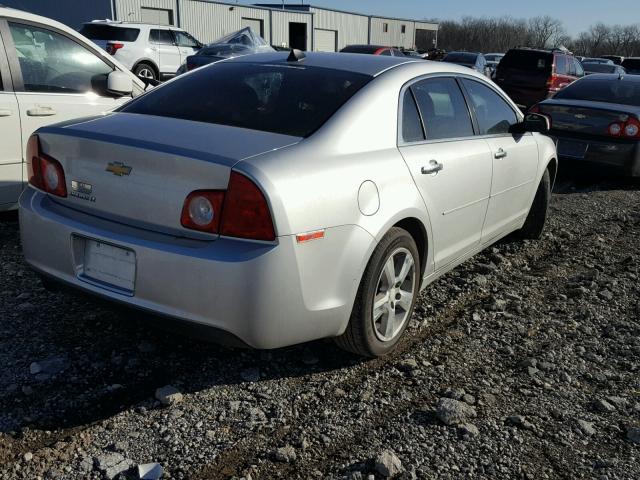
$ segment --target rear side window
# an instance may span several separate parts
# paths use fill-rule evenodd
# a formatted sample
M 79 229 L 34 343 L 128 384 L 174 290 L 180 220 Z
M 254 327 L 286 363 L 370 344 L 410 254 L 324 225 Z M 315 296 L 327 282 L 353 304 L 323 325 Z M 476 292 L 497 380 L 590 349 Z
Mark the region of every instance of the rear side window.
M 411 89 L 416 99 L 423 122 L 427 140 L 435 140 L 473 136 L 474 132 L 466 103 L 457 82 L 451 78 L 437 78 L 420 81 L 413 85 Z
M 140 32 L 139 29 L 124 27 L 118 27 L 109 25 L 91 24 L 84 24 L 79 33 L 92 40 L 135 42 L 137 39 Z
M 492 135 L 508 133 L 511 126 L 517 123 L 518 119 L 514 111 L 504 99 L 489 87 L 476 81 L 463 79 L 463 83 L 470 97 L 475 113 L 481 135 Z
M 150 31 L 150 42 L 155 44 L 168 45 L 174 45 L 175 41 L 172 32 L 169 30 L 158 29 L 154 29 Z
M 270 64 L 228 63 L 223 62 L 205 69 L 197 70 L 177 81 L 169 83 L 125 105 L 120 111 L 130 113 L 151 115 L 224 125 L 302 137 L 307 137 L 319 128 L 346 102 L 359 90 L 371 80 L 372 76 L 324 68 Z
M 419 113 L 415 101 L 414 97 L 410 89 L 404 93 L 402 113 L 402 137 L 403 141 L 409 143 L 423 141 L 425 138 Z
M 522 50 L 510 50 L 500 62 L 500 68 L 508 68 L 512 69 L 538 73 L 551 73 L 551 68 L 553 61 L 553 55 L 549 53 L 545 52 Z
M 619 80 L 608 78 L 595 78 L 585 77 L 584 79 L 574 82 L 556 94 L 554 99 L 581 100 L 587 100 L 591 101 L 636 106 L 640 106 L 640 81 L 628 77 L 623 80 Z

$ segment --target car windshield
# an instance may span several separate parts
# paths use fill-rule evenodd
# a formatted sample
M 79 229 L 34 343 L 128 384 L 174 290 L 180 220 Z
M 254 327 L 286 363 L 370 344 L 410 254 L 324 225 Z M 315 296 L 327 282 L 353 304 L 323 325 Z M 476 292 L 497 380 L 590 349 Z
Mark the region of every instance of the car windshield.
M 622 65 L 625 69 L 629 70 L 636 71 L 640 70 L 640 59 L 627 59 L 623 61 Z
M 221 62 L 209 68 L 198 70 L 176 81 L 171 82 L 128 103 L 120 111 L 128 113 L 151 115 L 225 125 L 301 137 L 307 137 L 321 127 L 340 107 L 373 78 L 368 75 L 326 68 L 284 65 L 268 65 L 239 62 L 235 63 Z
M 485 55 L 486 60 L 490 62 L 498 62 L 501 60 L 502 56 L 503 55 Z
M 586 78 L 570 85 L 555 95 L 554 99 L 579 100 L 612 103 L 635 106 L 640 106 L 640 81 L 620 80 L 616 77 L 602 77 L 598 78 Z
M 509 68 L 540 73 L 546 73 L 550 72 L 553 61 L 553 55 L 545 52 L 521 50 L 512 50 L 506 54 L 500 63 L 500 68 Z
M 119 27 L 107 25 L 93 24 L 84 24 L 79 33 L 92 40 L 111 41 L 116 41 L 116 40 L 128 42 L 134 42 L 138 37 L 140 30 L 135 28 Z
M 353 45 L 345 47 L 340 51 L 343 53 L 352 53 L 371 54 L 383 47 L 365 45 Z
M 228 44 L 217 44 L 202 48 L 196 55 L 209 56 L 218 56 L 225 57 L 236 56 L 240 54 L 245 54 L 252 53 L 252 48 L 244 45 Z
M 447 55 L 444 60 L 446 62 L 463 64 L 468 65 L 474 65 L 477 58 L 477 54 L 467 53 L 458 53 L 454 52 Z

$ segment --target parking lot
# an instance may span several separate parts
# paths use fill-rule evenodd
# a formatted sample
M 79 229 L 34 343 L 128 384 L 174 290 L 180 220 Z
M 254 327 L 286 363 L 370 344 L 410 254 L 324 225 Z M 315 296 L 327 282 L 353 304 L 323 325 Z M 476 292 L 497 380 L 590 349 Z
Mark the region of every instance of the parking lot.
M 3 321 L 0 330 L 0 478 L 102 478 L 105 473 L 159 461 L 167 478 L 363 478 L 376 473 L 376 459 L 387 449 L 394 450 L 406 478 L 460 477 L 633 479 L 639 477 L 637 418 L 640 414 L 640 346 L 638 266 L 640 239 L 640 192 L 637 185 L 621 180 L 560 178 L 553 195 L 549 227 L 541 241 L 521 244 L 503 241 L 428 288 L 421 297 L 404 347 L 389 358 L 366 361 L 339 352 L 329 341 L 268 352 L 231 350 L 167 333 L 151 326 L 157 319 L 71 295 L 46 292 L 22 260 L 16 217 L 4 215 L 0 226 L 3 285 L 0 300 Z M 157 387 L 174 386 L 182 395 L 181 401 L 165 408 L 154 398 Z M 468 407 L 448 412 L 442 398 L 457 398 Z M 451 417 L 465 427 L 448 426 L 441 420 Z

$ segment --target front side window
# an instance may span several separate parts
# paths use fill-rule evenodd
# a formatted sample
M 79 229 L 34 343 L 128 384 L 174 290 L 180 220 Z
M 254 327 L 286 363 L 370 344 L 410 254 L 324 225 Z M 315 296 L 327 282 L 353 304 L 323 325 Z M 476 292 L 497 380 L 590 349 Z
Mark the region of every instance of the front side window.
M 93 90 L 99 91 L 104 89 L 107 75 L 114 69 L 92 52 L 69 38 L 53 31 L 29 25 L 9 22 L 9 27 L 20 65 L 25 91 L 32 92 L 85 93 Z
M 434 140 L 474 136 L 473 129 L 467 106 L 461 91 L 456 81 L 452 78 L 435 78 L 421 81 L 413 85 L 411 89 L 416 99 L 423 121 L 427 140 Z
M 150 42 L 155 44 L 166 45 L 174 45 L 174 39 L 173 35 L 170 30 L 160 29 L 155 29 L 150 31 Z
M 187 47 L 198 48 L 199 44 L 192 36 L 184 32 L 180 31 L 173 31 L 176 38 L 177 44 L 182 47 Z
M 480 135 L 492 135 L 509 133 L 510 127 L 519 122 L 515 112 L 503 98 L 490 88 L 476 81 L 463 79 L 463 83 L 469 94 L 473 108 L 474 107 Z
M 222 62 L 209 68 L 196 70 L 177 82 L 171 82 L 132 101 L 121 108 L 121 112 L 176 118 L 186 120 L 224 125 L 301 137 L 307 137 L 318 129 L 345 103 L 359 90 L 371 80 L 371 76 L 350 72 L 317 67 L 313 67 L 243 63 L 228 63 Z

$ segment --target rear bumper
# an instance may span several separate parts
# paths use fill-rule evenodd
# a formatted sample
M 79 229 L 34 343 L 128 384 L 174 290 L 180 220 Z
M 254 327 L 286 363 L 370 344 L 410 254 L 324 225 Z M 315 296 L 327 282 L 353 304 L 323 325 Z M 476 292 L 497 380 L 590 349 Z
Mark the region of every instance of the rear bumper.
M 161 315 L 191 322 L 227 332 L 253 348 L 275 348 L 338 335 L 346 328 L 359 282 L 375 240 L 358 226 L 345 226 L 328 229 L 324 239 L 306 244 L 297 244 L 292 236 L 279 237 L 273 245 L 222 238 L 215 241 L 190 240 L 142 230 L 82 213 L 55 203 L 46 195 L 28 187 L 20 198 L 20 226 L 25 260 L 41 273 L 72 287 L 114 301 Z M 134 291 L 128 294 L 88 281 L 82 275 L 82 260 L 78 258 L 77 238 L 92 239 L 134 251 L 136 264 Z
M 637 143 L 626 143 L 613 141 L 589 139 L 581 138 L 556 132 L 551 132 L 551 137 L 556 143 L 558 150 L 558 154 L 560 161 L 570 162 L 581 165 L 597 167 L 607 167 L 607 171 L 633 177 L 640 177 L 640 149 Z M 573 153 L 567 154 L 563 152 L 562 143 L 566 143 L 570 142 L 576 144 L 584 143 L 586 147 L 583 155 L 581 148 L 578 154 Z

